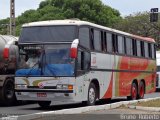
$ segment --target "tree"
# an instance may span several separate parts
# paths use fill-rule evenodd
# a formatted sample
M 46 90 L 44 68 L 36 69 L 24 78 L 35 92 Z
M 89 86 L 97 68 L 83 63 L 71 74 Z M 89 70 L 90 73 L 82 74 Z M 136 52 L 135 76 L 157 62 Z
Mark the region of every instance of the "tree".
M 37 21 L 46 20 L 64 19 L 77 18 L 83 20 L 89 21 L 95 23 L 106 26 L 112 26 L 120 20 L 123 19 L 120 17 L 120 13 L 116 10 L 102 3 L 101 0 L 46 0 L 42 2 L 41 2 L 38 9 L 36 10 L 28 10 L 26 11 L 16 18 L 16 35 L 18 36 L 21 29 L 20 30 L 20 26 L 25 23 Z M 1 31 L 6 28 L 0 28 L 0 34 L 1 34 L 5 33 Z M 9 23 L 8 21 L 2 22 L 7 23 L 5 22 Z
M 149 18 L 150 14 L 149 12 L 145 12 L 141 13 L 137 13 L 129 16 L 127 16 L 123 19 L 113 26 L 114 28 L 127 32 L 137 35 L 143 36 L 146 37 L 150 37 L 155 39 L 157 43 L 157 46 L 160 47 L 160 31 L 159 33 L 160 29 L 160 22 L 154 23 L 150 23 L 150 22 Z

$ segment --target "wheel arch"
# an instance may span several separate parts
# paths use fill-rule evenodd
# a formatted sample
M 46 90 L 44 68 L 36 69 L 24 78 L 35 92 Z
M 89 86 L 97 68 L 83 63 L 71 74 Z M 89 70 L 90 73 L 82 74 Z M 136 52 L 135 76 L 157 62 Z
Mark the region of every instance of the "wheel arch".
M 12 80 L 14 83 L 14 77 L 12 76 L 4 76 L 6 77 L 1 77 L 2 79 L 2 81 L 0 85 L 2 87 L 5 85 L 8 79 Z
M 137 86 L 138 89 L 138 81 L 139 80 L 135 79 L 133 80 L 131 86 L 134 82 Z

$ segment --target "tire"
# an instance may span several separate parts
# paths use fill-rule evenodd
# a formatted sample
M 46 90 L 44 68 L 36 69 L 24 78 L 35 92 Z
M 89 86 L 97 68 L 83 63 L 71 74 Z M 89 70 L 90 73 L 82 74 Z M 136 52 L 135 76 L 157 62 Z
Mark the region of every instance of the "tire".
M 92 83 L 91 83 L 88 90 L 88 96 L 87 105 L 91 106 L 95 105 L 95 104 L 97 97 L 97 93 L 95 85 Z
M 138 91 L 136 83 L 133 82 L 131 88 L 131 95 L 126 98 L 129 100 L 136 100 L 138 95 Z
M 0 101 L 3 105 L 8 106 L 13 105 L 16 101 L 16 99 L 14 87 L 14 80 L 12 79 L 6 79 L 6 80 L 0 92 L 0 97 L 1 97 Z
M 44 108 L 48 108 L 50 106 L 51 102 L 52 101 L 39 101 L 38 103 L 40 107 Z
M 139 90 L 138 99 L 143 99 L 144 98 L 145 90 L 145 86 L 143 82 L 141 81 L 139 85 Z

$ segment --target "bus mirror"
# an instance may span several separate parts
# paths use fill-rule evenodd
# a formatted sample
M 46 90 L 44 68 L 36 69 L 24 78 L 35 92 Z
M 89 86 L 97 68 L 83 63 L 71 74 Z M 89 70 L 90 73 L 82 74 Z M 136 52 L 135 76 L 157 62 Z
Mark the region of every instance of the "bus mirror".
M 10 58 L 9 57 L 9 48 L 4 48 L 3 54 L 3 58 L 6 59 Z
M 73 58 L 77 58 L 77 48 L 71 48 L 70 53 L 70 57 Z
M 77 58 L 77 50 L 79 42 L 79 41 L 80 40 L 76 39 L 72 42 L 70 52 L 70 57 L 73 58 Z

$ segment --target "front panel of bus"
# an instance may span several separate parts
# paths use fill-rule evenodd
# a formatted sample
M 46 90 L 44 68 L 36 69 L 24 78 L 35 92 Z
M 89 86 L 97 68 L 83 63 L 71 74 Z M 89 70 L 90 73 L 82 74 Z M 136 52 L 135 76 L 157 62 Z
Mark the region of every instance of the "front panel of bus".
M 76 83 L 76 77 L 77 59 L 71 57 L 70 53 L 71 49 L 71 43 L 76 39 L 76 35 L 77 27 L 75 26 L 54 26 L 50 27 L 35 27 L 23 28 L 19 43 L 20 55 L 19 68 L 16 72 L 15 85 L 17 100 L 21 100 L 52 101 L 56 102 L 56 101 L 60 102 L 61 101 L 67 103 L 67 101 L 71 102 L 76 101 L 81 101 L 81 99 L 77 97 L 75 90 L 76 88 L 76 84 L 79 84 L 78 82 Z M 42 33 L 46 31 L 46 33 Z M 51 32 L 52 34 L 48 33 Z

